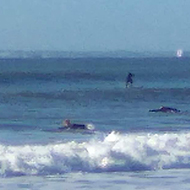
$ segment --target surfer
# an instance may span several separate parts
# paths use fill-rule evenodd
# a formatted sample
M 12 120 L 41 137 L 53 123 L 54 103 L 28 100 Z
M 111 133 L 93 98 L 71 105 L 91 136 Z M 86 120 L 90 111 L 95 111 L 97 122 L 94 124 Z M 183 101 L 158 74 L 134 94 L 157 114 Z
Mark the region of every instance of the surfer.
M 171 113 L 178 113 L 181 111 L 175 108 L 167 107 L 163 106 L 158 109 L 149 110 L 149 112 L 158 112 Z
M 133 81 L 132 77 L 135 75 L 129 72 L 127 77 L 126 78 L 126 88 L 130 88 L 128 87 L 132 86 Z
M 81 130 L 94 130 L 94 126 L 90 124 L 79 124 L 71 123 L 69 119 L 65 119 L 63 123 L 63 125 L 62 130 L 63 128 L 66 129 Z

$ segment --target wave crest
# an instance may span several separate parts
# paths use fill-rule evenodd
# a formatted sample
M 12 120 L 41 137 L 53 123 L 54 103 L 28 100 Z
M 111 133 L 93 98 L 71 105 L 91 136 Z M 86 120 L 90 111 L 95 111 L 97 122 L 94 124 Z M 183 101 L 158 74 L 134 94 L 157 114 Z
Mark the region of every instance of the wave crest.
M 37 175 L 62 174 L 66 172 L 75 172 L 79 171 L 86 172 L 102 172 L 125 171 L 132 171 L 155 170 L 162 169 L 185 168 L 190 168 L 190 152 L 189 148 L 190 144 L 190 133 L 177 134 L 173 133 L 169 134 L 121 134 L 112 132 L 102 140 L 94 139 L 88 142 L 79 143 L 72 141 L 73 142 L 44 145 L 7 146 L 4 145 L 0 145 L 0 161 L 1 175 L 4 176 L 33 175 Z

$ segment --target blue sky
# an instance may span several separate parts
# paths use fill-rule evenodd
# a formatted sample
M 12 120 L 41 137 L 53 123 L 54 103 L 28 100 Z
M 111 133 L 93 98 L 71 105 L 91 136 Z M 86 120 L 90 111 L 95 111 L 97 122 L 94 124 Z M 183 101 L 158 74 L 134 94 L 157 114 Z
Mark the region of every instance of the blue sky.
M 180 48 L 190 51 L 190 0 L 0 0 L 0 50 L 49 50 L 72 51 L 113 51 L 117 50 L 136 51 L 172 51 Z

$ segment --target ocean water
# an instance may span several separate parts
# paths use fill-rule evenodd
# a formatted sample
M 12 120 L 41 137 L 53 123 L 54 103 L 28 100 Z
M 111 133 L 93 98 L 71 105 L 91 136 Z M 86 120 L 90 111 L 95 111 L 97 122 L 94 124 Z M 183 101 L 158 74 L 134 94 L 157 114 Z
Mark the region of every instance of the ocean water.
M 132 189 L 144 189 L 148 190 L 165 189 L 189 189 L 190 179 L 190 111 L 189 103 L 190 99 L 190 58 L 161 57 L 157 58 L 107 58 L 37 59 L 33 58 L 27 59 L 0 59 L 0 66 L 0 189 L 6 190 L 29 189 L 33 190 L 88 189 L 107 189 L 111 190 Z M 58 131 L 66 117 L 75 123 L 82 123 L 91 124 L 96 128 L 92 131 Z M 150 113 L 149 109 L 156 109 L 162 106 L 167 106 L 179 109 L 180 113 Z M 125 80 L 128 72 L 135 74 L 133 87 L 125 89 Z

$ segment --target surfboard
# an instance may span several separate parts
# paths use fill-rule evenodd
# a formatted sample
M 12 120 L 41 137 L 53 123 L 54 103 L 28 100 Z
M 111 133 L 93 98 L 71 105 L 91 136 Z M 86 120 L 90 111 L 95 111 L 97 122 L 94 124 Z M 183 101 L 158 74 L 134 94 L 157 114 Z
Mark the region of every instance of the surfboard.
M 45 132 L 60 133 L 74 133 L 89 134 L 94 134 L 95 132 L 94 128 L 91 128 L 90 130 L 90 125 L 88 129 L 73 129 L 64 127 L 60 127 L 56 129 L 50 129 L 42 130 Z

